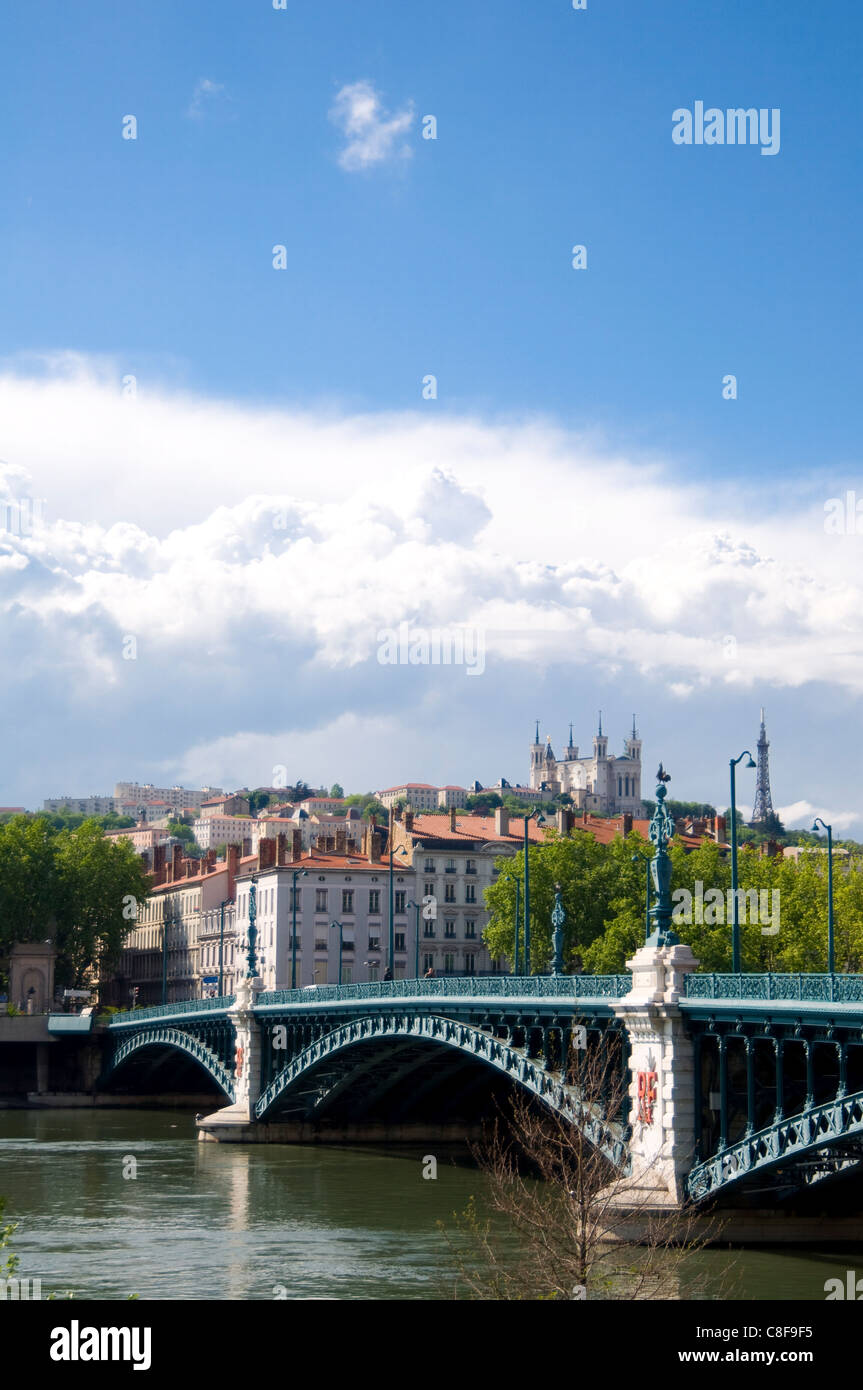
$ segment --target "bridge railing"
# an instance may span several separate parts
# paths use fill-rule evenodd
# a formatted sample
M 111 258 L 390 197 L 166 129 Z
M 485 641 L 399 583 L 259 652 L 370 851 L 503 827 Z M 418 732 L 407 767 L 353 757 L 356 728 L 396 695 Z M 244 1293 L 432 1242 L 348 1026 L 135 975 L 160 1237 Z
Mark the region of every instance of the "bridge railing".
M 189 1000 L 137 1008 L 133 1010 L 119 1012 L 111 1017 L 111 1024 L 137 1022 L 185 1013 L 198 1013 L 225 1010 L 233 1004 L 235 995 L 214 998 Z
M 858 1003 L 863 1001 L 863 975 L 789 973 L 785 974 L 731 974 L 706 973 L 688 975 L 686 979 L 686 997 L 690 999 L 827 1002 L 832 1003 Z
M 534 997 L 539 998 L 619 998 L 629 993 L 632 987 L 632 975 L 627 973 L 612 975 L 576 975 L 515 977 L 510 975 L 407 979 L 352 984 L 343 986 L 325 985 L 294 990 L 263 991 L 256 1000 L 258 1006 L 339 1001 L 417 997 L 442 998 Z

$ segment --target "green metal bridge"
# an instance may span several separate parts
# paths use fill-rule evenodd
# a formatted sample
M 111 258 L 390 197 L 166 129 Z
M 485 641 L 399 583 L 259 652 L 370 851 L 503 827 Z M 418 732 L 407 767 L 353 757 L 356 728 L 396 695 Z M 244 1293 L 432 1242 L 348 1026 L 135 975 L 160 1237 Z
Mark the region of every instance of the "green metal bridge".
M 627 1173 L 649 1124 L 672 1124 L 674 1142 L 688 1145 L 684 1196 L 695 1204 L 766 1188 L 777 1200 L 860 1171 L 863 1164 L 863 975 L 719 975 L 688 973 L 678 997 L 637 1003 L 645 1017 L 659 1014 L 677 1029 L 677 1051 L 692 1078 L 685 1107 L 678 1101 L 662 1121 L 662 1089 L 683 1062 L 658 1068 L 658 1121 L 639 1102 L 645 1065 L 633 1056 L 638 976 L 548 976 L 416 980 L 255 993 L 248 1010 L 238 1013 L 234 997 L 141 1008 L 112 1018 L 110 1050 L 102 1085 L 144 1089 L 177 1069 L 205 1074 L 231 1106 L 246 1096 L 249 1124 L 296 1122 L 313 1125 L 469 1121 L 494 1115 L 496 1103 L 518 1088 L 578 1126 L 620 1172 Z M 605 1119 L 601 1096 L 583 1097 L 574 1083 L 568 1062 L 574 1045 L 598 1052 L 608 1068 L 617 1070 L 631 1100 L 613 1121 Z

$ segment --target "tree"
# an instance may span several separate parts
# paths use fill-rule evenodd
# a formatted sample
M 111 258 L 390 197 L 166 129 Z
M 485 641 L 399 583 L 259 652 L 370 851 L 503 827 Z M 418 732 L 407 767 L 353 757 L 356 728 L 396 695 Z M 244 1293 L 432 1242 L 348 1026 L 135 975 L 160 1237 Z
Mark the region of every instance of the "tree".
M 58 874 L 54 851 L 55 833 L 47 817 L 40 816 L 33 818 L 18 814 L 0 828 L 0 953 L 6 954 L 14 942 L 28 942 L 52 936 L 59 888 Z
M 337 782 L 332 785 L 330 792 L 330 798 L 344 798 L 344 788 Z
M 693 1271 L 691 1258 L 719 1233 L 716 1225 L 702 1225 L 693 1210 L 656 1210 L 648 1178 L 633 1186 L 589 1140 L 584 1128 L 517 1091 L 482 1143 L 471 1149 L 487 1181 L 487 1200 L 498 1224 L 482 1217 L 473 1198 L 457 1222 L 454 1236 L 441 1227 L 454 1253 L 463 1285 L 472 1297 L 485 1300 L 560 1299 L 601 1299 L 628 1300 L 705 1297 L 705 1277 Z M 579 1094 L 579 1117 L 601 1115 L 606 1127 L 623 1127 L 625 1091 L 619 1039 L 607 1034 L 603 1045 L 571 1050 L 566 1079 Z
M 98 961 L 109 967 L 116 959 L 127 935 L 135 926 L 138 903 L 146 898 L 149 890 L 149 879 L 141 860 L 127 840 L 111 841 L 106 839 L 94 821 L 88 821 L 77 831 L 61 831 L 56 838 L 55 862 L 59 882 L 56 904 L 57 982 L 80 988 L 89 969 Z

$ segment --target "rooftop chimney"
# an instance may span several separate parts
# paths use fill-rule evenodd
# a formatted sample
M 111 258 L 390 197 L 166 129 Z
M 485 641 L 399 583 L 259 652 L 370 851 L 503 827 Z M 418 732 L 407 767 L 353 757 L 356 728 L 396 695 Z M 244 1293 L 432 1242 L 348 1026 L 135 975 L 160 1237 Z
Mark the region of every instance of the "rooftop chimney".
M 450 828 L 451 832 L 456 830 L 456 807 L 452 806 L 449 812 Z
M 302 856 L 302 831 L 296 828 L 291 830 L 291 857 L 293 861 L 299 860 Z
M 495 833 L 499 836 L 506 836 L 509 832 L 509 813 L 507 809 L 503 807 L 495 808 L 494 817 Z
M 276 839 L 276 844 L 277 848 L 276 855 L 276 861 L 277 865 L 284 865 L 287 861 L 287 838 L 284 832 L 278 832 Z

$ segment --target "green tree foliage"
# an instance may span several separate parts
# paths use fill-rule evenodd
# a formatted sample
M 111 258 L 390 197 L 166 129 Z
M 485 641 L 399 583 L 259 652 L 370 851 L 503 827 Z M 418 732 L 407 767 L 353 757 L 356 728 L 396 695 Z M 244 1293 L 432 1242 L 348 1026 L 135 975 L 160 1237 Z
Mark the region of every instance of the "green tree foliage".
M 607 846 L 597 844 L 589 833 L 578 829 L 562 840 L 555 831 L 546 831 L 546 844 L 530 848 L 532 970 L 539 973 L 549 969 L 551 954 L 551 917 L 555 882 L 560 882 L 567 919 L 564 932 L 564 969 L 606 974 L 621 972 L 645 938 L 645 860 L 631 857 L 653 853 L 637 833 L 617 837 Z M 738 861 L 739 888 L 750 897 L 740 904 L 741 962 L 744 972 L 824 972 L 827 967 L 827 863 L 822 847 L 795 860 L 763 854 L 748 846 L 741 849 Z M 691 896 L 690 920 L 672 922 L 678 938 L 690 945 L 703 970 L 722 972 L 731 969 L 730 855 L 710 840 L 689 853 L 673 840 L 669 847 L 673 873 L 672 893 L 686 888 Z M 836 970 L 847 973 L 863 972 L 863 854 L 834 860 L 834 909 Z M 492 918 L 484 936 L 492 955 L 513 959 L 516 876 L 523 885 L 523 853 L 498 859 L 499 878 L 484 894 Z M 712 909 L 704 897 L 714 888 L 722 894 L 721 907 Z
M 0 829 L 0 952 L 6 953 L 14 942 L 53 940 L 57 948 L 56 979 L 59 985 L 80 986 L 88 969 L 99 960 L 112 961 L 135 922 L 135 904 L 147 897 L 148 877 L 138 856 L 128 840 L 112 841 L 106 838 L 96 820 L 88 820 L 76 829 L 55 831 L 48 818 L 17 816 Z
M 375 816 L 378 825 L 388 824 L 388 811 L 377 798 L 373 792 L 368 792 L 364 794 L 353 793 L 345 798 L 345 807 L 355 807 L 359 808 L 364 819 L 368 819 L 371 815 Z
M 333 798 L 344 798 L 344 788 L 337 782 L 331 786 L 329 795 Z

